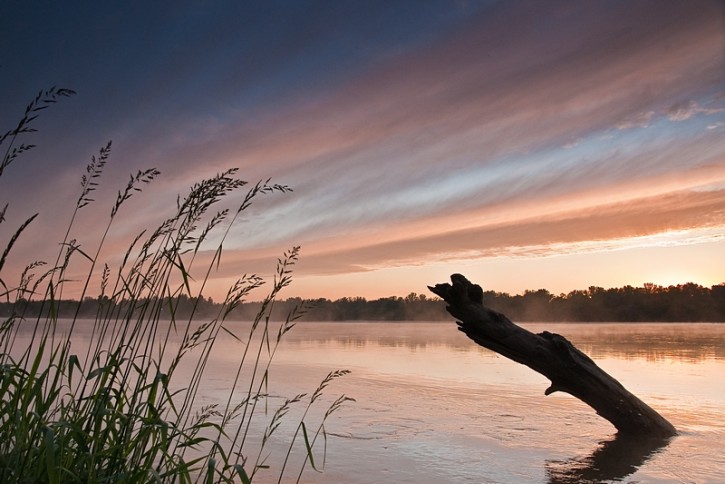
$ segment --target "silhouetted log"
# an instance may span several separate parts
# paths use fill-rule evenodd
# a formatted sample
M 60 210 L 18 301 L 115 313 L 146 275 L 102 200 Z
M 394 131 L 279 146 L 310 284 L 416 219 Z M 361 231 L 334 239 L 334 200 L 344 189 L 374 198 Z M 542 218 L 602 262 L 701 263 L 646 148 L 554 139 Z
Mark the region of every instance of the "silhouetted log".
M 504 315 L 483 306 L 483 291 L 480 286 L 473 284 L 460 274 L 453 274 L 451 278 L 452 284 L 439 284 L 428 288 L 446 301 L 448 312 L 458 320 L 459 329 L 478 344 L 517 362 L 525 365 L 548 378 L 552 385 L 544 391 L 546 396 L 557 391 L 568 393 L 592 407 L 598 414 L 613 424 L 621 434 L 649 435 L 666 437 L 676 435 L 676 430 L 666 419 L 624 388 L 619 382 L 601 369 L 587 356 L 575 347 L 563 336 L 545 331 L 536 335 L 514 324 Z

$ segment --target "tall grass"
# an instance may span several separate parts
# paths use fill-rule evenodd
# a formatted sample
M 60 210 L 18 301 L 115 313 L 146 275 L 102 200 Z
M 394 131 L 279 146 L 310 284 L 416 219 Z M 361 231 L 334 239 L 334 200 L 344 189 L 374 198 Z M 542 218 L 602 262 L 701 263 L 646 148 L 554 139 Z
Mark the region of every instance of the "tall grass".
M 12 314 L 0 320 L 0 482 L 251 482 L 259 475 L 282 482 L 286 475 L 298 482 L 306 467 L 321 468 L 313 449 L 319 436 L 326 442 L 325 420 L 350 398 L 343 396 L 328 400 L 323 412 L 310 412 L 329 383 L 348 372 L 332 371 L 311 394 L 297 394 L 276 407 L 268 392 L 272 359 L 283 339 L 306 309 L 298 306 L 279 324 L 269 320 L 278 293 L 289 285 L 300 248 L 293 247 L 277 261 L 276 271 L 256 318 L 245 326 L 228 322 L 232 310 L 266 282 L 256 274 L 243 275 L 231 285 L 215 317 L 196 321 L 196 309 L 208 281 L 221 262 L 223 244 L 232 226 L 261 195 L 291 191 L 287 186 L 263 182 L 251 185 L 237 178 L 237 169 L 228 170 L 193 185 L 186 196 L 177 200 L 174 213 L 154 230 L 142 230 L 130 244 L 118 266 L 113 268 L 99 260 L 113 225 L 129 199 L 135 197 L 160 175 L 157 169 L 142 170 L 130 176 L 109 210 L 106 224 L 99 228 L 100 241 L 93 250 L 84 249 L 73 236 L 76 220 L 91 202 L 111 153 L 110 141 L 93 157 L 81 179 L 80 193 L 54 263 L 30 262 L 13 285 L 1 273 L 12 249 L 38 214 L 30 215 L 10 236 L 0 259 L 0 297 L 13 304 Z M 211 357 L 221 336 L 241 341 L 235 379 L 229 382 L 227 400 L 204 405 L 198 403 Z M 74 94 L 72 90 L 52 88 L 41 92 L 28 106 L 17 127 L 0 136 L 0 146 L 6 147 L 0 174 L 34 146 L 20 142 L 34 131 L 33 122 L 49 105 Z M 301 415 L 280 466 L 272 470 L 267 460 L 269 442 L 288 413 L 295 406 Z M 84 299 L 91 296 L 100 302 L 95 319 L 82 325 L 91 324 L 86 349 L 74 352 L 72 342 L 81 325 L 79 316 Z M 74 318 L 59 320 L 58 303 L 72 283 L 80 295 Z M 44 300 L 41 316 L 26 317 L 23 301 L 32 297 Z M 180 294 L 196 300 L 191 316 L 175 317 Z M 215 210 L 221 200 L 242 192 L 236 210 Z M 72 263 L 86 266 L 82 280 L 71 281 L 69 267 Z M 290 457 L 298 446 L 304 458 L 298 468 L 290 469 Z M 214 238 L 211 261 L 202 254 Z M 0 209 L 0 224 L 4 223 L 9 204 Z M 257 435 L 260 419 L 267 423 L 261 435 Z M 192 369 L 179 371 L 182 362 Z M 100 278 L 100 286 L 95 293 L 93 287 Z

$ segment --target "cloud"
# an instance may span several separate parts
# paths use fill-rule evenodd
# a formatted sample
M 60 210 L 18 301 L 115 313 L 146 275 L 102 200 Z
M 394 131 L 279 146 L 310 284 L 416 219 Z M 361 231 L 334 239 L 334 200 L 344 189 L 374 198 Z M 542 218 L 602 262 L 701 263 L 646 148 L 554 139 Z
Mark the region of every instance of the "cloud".
M 705 108 L 701 106 L 696 102 L 692 100 L 675 103 L 664 110 L 665 114 L 670 121 L 686 121 L 699 114 L 711 115 L 716 113 L 725 112 L 725 108 Z
M 655 115 L 655 111 L 648 111 L 639 113 L 621 122 L 616 124 L 615 127 L 620 130 L 633 128 L 638 127 L 647 127 Z
M 576 146 L 581 143 L 584 139 L 580 137 L 574 140 L 570 141 L 563 145 L 563 148 L 566 149 L 570 149 Z
M 444 261 L 476 260 L 484 258 L 511 257 L 540 257 L 590 251 L 598 251 L 637 246 L 660 246 L 664 244 L 690 244 L 722 239 L 725 232 L 725 193 L 722 189 L 725 178 L 721 175 L 720 182 L 678 191 L 632 197 L 626 200 L 596 203 L 597 195 L 593 193 L 593 204 L 577 208 L 569 203 L 543 205 L 535 209 L 524 207 L 499 218 L 470 214 L 460 214 L 423 223 L 416 223 L 380 232 L 313 242 L 303 246 L 303 256 L 297 271 L 299 275 L 328 275 L 370 271 L 385 267 L 424 265 Z M 283 245 L 246 251 L 232 251 L 226 255 L 225 268 L 245 267 L 245 271 L 270 271 L 269 261 L 283 251 Z M 232 273 L 223 269 L 217 277 L 229 277 Z

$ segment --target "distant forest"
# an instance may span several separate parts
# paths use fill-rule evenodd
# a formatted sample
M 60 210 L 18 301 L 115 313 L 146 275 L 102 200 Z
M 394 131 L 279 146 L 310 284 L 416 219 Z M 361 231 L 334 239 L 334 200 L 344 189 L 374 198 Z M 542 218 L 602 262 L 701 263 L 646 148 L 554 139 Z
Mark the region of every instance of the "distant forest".
M 555 295 L 544 289 L 527 291 L 519 295 L 488 291 L 484 295 L 485 304 L 495 310 L 503 313 L 514 321 L 569 322 L 686 322 L 690 321 L 709 322 L 725 322 L 725 283 L 708 288 L 692 283 L 666 287 L 651 284 L 637 287 L 628 286 L 608 289 L 597 287 Z M 291 298 L 275 302 L 272 319 L 284 319 L 293 308 L 304 308 L 301 320 L 316 321 L 359 321 L 450 320 L 443 302 L 435 296 L 412 293 L 405 297 L 389 297 L 371 300 L 360 297 L 344 298 L 335 300 Z M 161 318 L 169 317 L 171 306 L 177 319 L 188 318 L 195 306 L 194 315 L 195 319 L 212 319 L 220 313 L 221 305 L 208 298 L 197 299 L 181 296 L 161 305 Z M 128 309 L 129 302 L 113 303 L 106 298 L 99 299 L 85 298 L 80 307 L 78 301 L 65 300 L 54 305 L 59 317 L 72 317 L 78 311 L 80 317 L 95 318 L 99 311 L 122 311 Z M 49 305 L 42 301 L 21 301 L 14 305 L 10 303 L 0 303 L 0 317 L 7 318 L 14 314 L 31 318 L 48 311 Z M 261 302 L 246 302 L 240 304 L 231 311 L 227 318 L 237 320 L 250 320 L 258 313 Z M 137 308 L 149 304 L 148 300 L 134 302 Z

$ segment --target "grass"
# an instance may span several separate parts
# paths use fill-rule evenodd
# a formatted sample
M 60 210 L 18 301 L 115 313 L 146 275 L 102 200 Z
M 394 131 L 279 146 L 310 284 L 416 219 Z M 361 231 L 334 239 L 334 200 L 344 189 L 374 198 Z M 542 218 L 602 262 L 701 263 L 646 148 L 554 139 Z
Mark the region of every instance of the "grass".
M 322 469 L 314 446 L 321 438 L 326 443 L 325 420 L 351 398 L 320 399 L 328 384 L 348 371 L 332 371 L 311 394 L 294 395 L 275 409 L 268 391 L 273 358 L 286 333 L 292 330 L 305 307 L 294 308 L 281 323 L 271 323 L 270 315 L 279 292 L 289 285 L 300 248 L 294 247 L 282 256 L 255 319 L 245 326 L 226 321 L 231 311 L 266 283 L 258 274 L 243 275 L 229 289 L 215 317 L 196 321 L 196 303 L 191 315 L 177 319 L 175 311 L 180 295 L 202 301 L 204 288 L 221 261 L 223 244 L 233 225 L 261 195 L 290 192 L 289 187 L 268 181 L 250 185 L 238 178 L 234 168 L 194 184 L 186 196 L 177 200 L 174 213 L 151 231 L 141 230 L 116 268 L 99 260 L 113 226 L 129 199 L 138 196 L 161 174 L 155 169 L 137 171 L 118 192 L 95 250 L 86 250 L 73 236 L 76 221 L 93 199 L 112 150 L 110 141 L 93 157 L 81 179 L 80 193 L 54 263 L 31 261 L 14 284 L 4 279 L 3 268 L 18 240 L 38 214 L 31 215 L 12 232 L 0 259 L 0 297 L 15 308 L 0 327 L 0 482 L 40 483 L 79 482 L 251 482 L 256 478 L 299 481 L 306 468 Z M 51 105 L 74 94 L 72 90 L 53 88 L 41 92 L 28 106 L 18 125 L 0 137 L 0 146 L 5 148 L 0 175 L 34 146 L 21 141 L 34 132 L 33 121 Z M 227 400 L 202 406 L 199 401 L 211 357 L 221 337 L 238 339 L 241 348 L 234 380 L 229 382 Z M 281 465 L 274 469 L 268 464 L 269 443 L 292 408 L 300 410 Z M 58 302 L 73 283 L 80 288 L 80 304 L 70 321 L 58 319 Z M 94 321 L 79 323 L 82 301 L 92 294 L 100 303 Z M 41 317 L 25 317 L 23 301 L 32 298 L 44 300 Z M 77 352 L 73 338 L 86 325 L 91 324 L 87 347 Z M 215 210 L 221 200 L 239 196 L 236 210 Z M 71 281 L 69 265 L 85 265 L 83 279 Z M 298 468 L 290 469 L 293 453 L 298 448 L 304 457 Z M 214 239 L 211 261 L 203 264 L 201 254 Z M 4 223 L 9 204 L 0 210 L 0 224 Z M 266 422 L 261 437 L 257 434 L 260 420 Z M 97 293 L 92 289 L 96 280 L 101 279 Z M 323 401 L 323 411 L 313 412 Z

